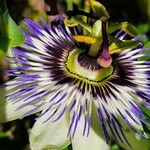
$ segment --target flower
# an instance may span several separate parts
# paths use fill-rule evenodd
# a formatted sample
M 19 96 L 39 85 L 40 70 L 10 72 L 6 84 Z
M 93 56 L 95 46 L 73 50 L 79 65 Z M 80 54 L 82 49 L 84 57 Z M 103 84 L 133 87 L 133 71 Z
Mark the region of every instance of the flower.
M 144 50 L 148 50 L 148 48 L 142 48 L 140 42 L 137 42 L 135 46 L 132 46 L 126 49 L 121 49 L 115 52 L 111 48 L 112 45 L 108 39 L 106 31 L 106 21 L 102 19 L 102 43 L 93 37 L 83 35 L 82 30 L 79 26 L 74 27 L 70 30 L 68 27 L 61 23 L 53 24 L 49 25 L 42 21 L 42 25 L 36 22 L 29 20 L 23 21 L 29 30 L 24 32 L 26 39 L 23 45 L 13 49 L 13 57 L 8 58 L 11 66 L 7 73 L 11 76 L 15 76 L 12 80 L 3 85 L 5 89 L 4 94 L 6 94 L 7 101 L 3 101 L 0 108 L 6 114 L 0 117 L 0 121 L 3 122 L 25 117 L 38 112 L 41 112 L 37 118 L 34 126 L 31 132 L 30 140 L 32 149 L 41 150 L 45 148 L 57 149 L 65 147 L 71 142 L 74 150 L 93 150 L 97 150 L 101 149 L 106 150 L 110 149 L 109 145 L 112 138 L 120 143 L 124 147 L 138 150 L 141 143 L 146 145 L 145 149 L 149 148 L 146 139 L 136 140 L 134 132 L 139 137 L 148 138 L 147 134 L 144 132 L 142 124 L 148 124 L 146 115 L 141 111 L 140 106 L 149 107 L 149 94 L 150 90 L 149 85 L 149 62 L 140 60 L 144 56 L 149 55 L 141 53 Z M 121 30 L 116 33 L 116 38 L 123 42 L 128 39 L 128 35 Z M 130 41 L 137 41 L 136 37 L 132 37 Z

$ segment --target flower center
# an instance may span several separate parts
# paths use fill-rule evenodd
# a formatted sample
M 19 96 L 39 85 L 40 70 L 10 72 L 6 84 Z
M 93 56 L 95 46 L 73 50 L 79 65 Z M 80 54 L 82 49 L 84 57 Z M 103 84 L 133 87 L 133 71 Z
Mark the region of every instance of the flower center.
M 68 56 L 65 64 L 66 66 L 66 71 L 68 75 L 74 78 L 81 79 L 87 82 L 92 82 L 96 84 L 98 84 L 102 83 L 107 79 L 113 74 L 114 70 L 112 65 L 107 68 L 100 67 L 97 63 L 97 58 L 95 58 L 95 59 L 86 55 L 85 51 L 84 51 L 80 49 L 74 49 L 74 50 L 70 52 Z
M 106 27 L 107 19 L 104 17 L 103 16 L 101 20 L 102 24 L 102 39 L 98 38 L 100 37 L 96 37 L 93 35 L 94 36 L 81 35 L 77 35 L 73 36 L 74 40 L 76 40 L 78 42 L 89 44 L 90 44 L 90 47 L 88 51 L 88 55 L 92 56 L 93 57 L 97 57 L 99 54 L 98 60 L 97 58 L 97 62 L 101 67 L 105 68 L 108 68 L 112 63 L 112 58 L 109 51 L 109 42 L 107 34 Z

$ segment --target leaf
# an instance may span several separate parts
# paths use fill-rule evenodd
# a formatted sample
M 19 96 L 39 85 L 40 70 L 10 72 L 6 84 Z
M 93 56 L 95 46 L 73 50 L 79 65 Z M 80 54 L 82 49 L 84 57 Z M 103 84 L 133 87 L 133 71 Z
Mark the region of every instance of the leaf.
M 143 112 L 149 116 L 150 116 L 150 110 L 147 108 L 143 106 L 140 107 Z
M 3 138 L 9 138 L 9 136 L 4 132 L 0 131 L 0 139 Z
M 139 43 L 134 41 L 128 40 L 126 40 L 122 41 L 118 39 L 111 36 L 109 36 L 109 39 L 112 43 L 109 48 L 110 50 L 110 52 L 111 54 L 122 51 L 126 49 L 136 47 L 138 44 Z
M 112 145 L 111 150 L 120 150 L 120 148 L 117 144 L 113 144 L 115 145 Z
M 78 25 L 78 24 L 75 20 L 71 19 L 64 19 L 64 24 L 69 27 L 79 26 Z
M 147 54 L 147 56 L 144 56 L 139 59 L 141 61 L 150 61 L 150 51 L 150 47 L 148 47 L 149 49 L 149 50 L 145 50 L 144 49 L 143 54 Z M 149 45 L 150 43 L 149 43 L 148 42 L 146 46 L 149 46 L 148 43 Z M 150 114 L 150 113 L 149 112 L 149 114 Z
M 90 33 L 92 33 L 92 28 L 89 24 L 84 22 L 80 19 L 79 19 L 76 17 L 72 17 L 72 18 L 74 21 L 75 22 L 79 24 L 80 25 Z
M 140 32 L 145 34 L 146 33 L 150 30 L 150 27 L 148 23 L 143 23 L 145 24 L 140 24 L 138 25 L 138 29 Z
M 5 54 L 8 50 L 8 49 L 22 44 L 24 40 L 24 38 L 23 34 L 19 28 L 13 20 L 9 15 L 8 11 L 6 7 L 5 1 L 3 0 L 1 0 L 0 5 L 0 57 L 4 55 L 5 55 Z
M 109 24 L 108 33 L 111 33 L 117 31 L 115 30 L 120 30 L 120 29 L 127 33 L 128 34 L 132 36 L 138 36 L 140 34 L 136 27 L 133 25 L 127 22 L 122 22 L 120 23 L 111 23 Z
M 83 6 L 84 2 L 84 0 L 61 0 L 60 3 L 60 4 L 64 11 L 72 10 L 72 11 L 76 8 L 74 7 L 81 9 L 83 9 L 84 4 Z
M 122 22 L 121 24 L 120 22 L 121 28 L 121 29 L 127 33 L 132 36 L 138 36 L 139 34 L 139 33 L 136 27 L 133 25 L 127 22 Z
M 68 147 L 67 147 L 64 149 L 61 150 L 72 150 L 72 148 Z
M 90 3 L 92 4 L 90 4 L 94 13 L 97 17 L 104 17 L 109 18 L 109 14 L 104 6 L 100 3 L 95 0 L 90 0 Z

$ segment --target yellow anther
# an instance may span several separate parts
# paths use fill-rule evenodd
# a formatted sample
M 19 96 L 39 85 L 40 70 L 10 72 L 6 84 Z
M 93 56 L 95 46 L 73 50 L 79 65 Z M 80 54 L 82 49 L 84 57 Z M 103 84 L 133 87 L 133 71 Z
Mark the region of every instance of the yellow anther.
M 83 42 L 89 44 L 94 44 L 96 42 L 96 38 L 88 36 L 81 35 L 77 35 L 72 37 L 78 42 Z

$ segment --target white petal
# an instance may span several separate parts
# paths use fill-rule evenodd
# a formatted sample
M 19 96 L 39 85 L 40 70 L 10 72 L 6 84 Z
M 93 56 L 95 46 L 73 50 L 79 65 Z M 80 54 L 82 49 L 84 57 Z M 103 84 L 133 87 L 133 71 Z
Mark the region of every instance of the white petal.
M 83 136 L 84 120 L 84 118 L 82 114 L 81 120 L 80 120 L 76 131 L 75 134 L 74 138 L 72 138 L 72 144 L 73 150 L 110 150 L 110 146 L 108 145 L 103 137 L 101 130 L 101 125 L 100 127 L 99 119 L 96 117 L 92 115 L 93 116 L 91 130 L 90 128 L 90 132 L 88 136 L 87 138 L 87 136 Z M 96 115 L 95 113 L 94 115 Z
M 31 131 L 30 136 L 30 142 L 31 150 L 40 150 L 47 149 L 51 150 L 64 148 L 70 144 L 70 140 L 67 136 L 69 126 L 68 123 L 66 115 L 65 114 L 62 118 L 55 122 L 49 121 L 48 121 L 44 123 L 43 121 L 45 121 L 45 116 L 43 115 L 42 117 L 38 118 L 38 119 L 34 125 Z
M 104 139 L 101 137 L 91 129 L 90 132 L 89 136 L 87 137 L 83 136 L 81 131 L 80 131 L 81 133 L 76 133 L 76 134 L 73 140 L 72 139 L 72 144 L 73 150 L 81 150 L 79 149 L 84 150 L 110 150 L 110 149 L 109 145 L 106 144 L 105 139 Z
M 35 106 L 28 106 L 22 109 L 16 110 L 19 106 L 23 104 L 23 102 L 21 101 L 15 104 L 12 104 L 12 102 L 5 99 L 6 92 L 4 88 L 0 87 L 0 123 L 11 121 L 17 119 L 22 118 L 23 115 L 27 112 L 33 109 L 34 109 Z

